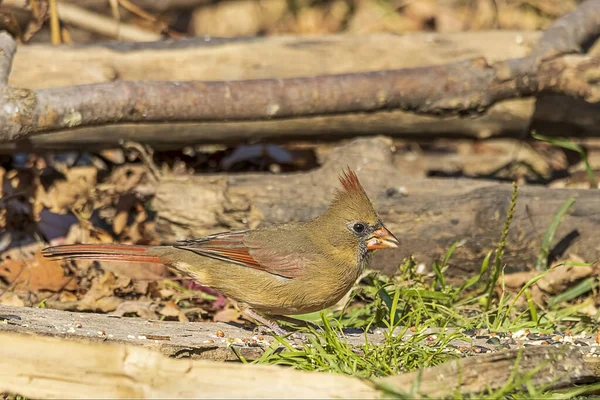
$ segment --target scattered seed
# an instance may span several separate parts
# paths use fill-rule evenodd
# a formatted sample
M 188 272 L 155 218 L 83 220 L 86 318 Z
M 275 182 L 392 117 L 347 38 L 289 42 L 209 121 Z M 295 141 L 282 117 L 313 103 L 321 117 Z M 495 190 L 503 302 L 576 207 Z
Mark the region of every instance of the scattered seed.
M 223 331 L 219 330 L 216 331 L 216 336 L 219 337 L 225 337 L 225 335 Z

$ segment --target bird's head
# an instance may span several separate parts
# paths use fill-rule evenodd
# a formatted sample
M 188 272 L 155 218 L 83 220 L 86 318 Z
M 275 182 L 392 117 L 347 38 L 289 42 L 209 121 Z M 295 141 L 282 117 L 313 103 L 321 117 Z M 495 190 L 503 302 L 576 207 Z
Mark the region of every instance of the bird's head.
M 341 251 L 359 251 L 359 257 L 363 258 L 376 249 L 397 248 L 399 244 L 397 239 L 383 224 L 357 177 L 356 173 L 349 169 L 340 176 L 342 188 L 337 190 L 335 198 L 326 212 L 315 221 L 319 224 L 323 234 L 328 242 Z

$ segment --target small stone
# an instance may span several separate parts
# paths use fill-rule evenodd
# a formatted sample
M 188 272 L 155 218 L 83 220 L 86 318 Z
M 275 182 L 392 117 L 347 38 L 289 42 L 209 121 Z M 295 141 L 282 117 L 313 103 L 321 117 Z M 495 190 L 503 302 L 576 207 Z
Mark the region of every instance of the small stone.
M 483 346 L 473 346 L 471 349 L 472 352 L 480 354 L 481 353 L 486 353 L 491 351 L 490 349 Z
M 589 346 L 588 343 L 585 342 L 580 340 L 576 340 L 575 339 L 574 344 L 581 346 Z
M 501 344 L 500 339 L 496 337 L 492 337 L 486 341 L 486 344 L 499 345 Z

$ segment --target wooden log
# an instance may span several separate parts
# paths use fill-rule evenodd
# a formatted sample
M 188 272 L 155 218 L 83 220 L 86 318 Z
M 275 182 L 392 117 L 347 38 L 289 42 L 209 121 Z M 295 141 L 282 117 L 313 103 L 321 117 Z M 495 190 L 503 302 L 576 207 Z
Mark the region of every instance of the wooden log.
M 580 348 L 573 346 L 554 347 L 546 346 L 538 346 L 519 349 L 450 361 L 441 365 L 409 373 L 392 376 L 378 380 L 380 387 L 397 388 L 412 388 L 417 393 L 431 398 L 454 397 L 458 394 L 468 395 L 501 389 L 507 384 L 522 388 L 526 382 L 534 387 L 562 388 L 572 385 L 597 381 L 599 377 L 598 369 L 599 363 L 598 358 L 582 356 Z
M 392 162 L 391 140 L 383 138 L 359 139 L 330 151 L 319 169 L 304 173 L 273 175 L 265 174 L 211 175 L 162 177 L 152 206 L 157 212 L 157 227 L 160 237 L 167 241 L 200 236 L 217 231 L 257 227 L 261 224 L 277 223 L 309 219 L 323 212 L 333 197 L 333 190 L 339 186 L 337 177 L 345 165 L 353 166 L 375 204 L 382 219 L 401 241 L 400 249 L 376 252 L 371 266 L 392 274 L 406 256 L 415 255 L 418 261 L 428 263 L 434 258 L 441 258 L 456 240 L 462 243 L 450 260 L 449 276 L 464 278 L 479 270 L 481 261 L 488 251 L 496 249 L 509 205 L 512 189 L 510 185 L 490 181 L 459 179 L 413 179 L 399 174 Z M 600 250 L 596 233 L 600 226 L 600 203 L 595 190 L 550 189 L 539 186 L 522 186 L 505 252 L 506 272 L 524 270 L 533 266 L 541 246 L 541 240 L 558 210 L 567 199 L 575 197 L 575 203 L 563 218 L 555 234 L 553 254 L 573 253 L 591 262 L 600 257 Z
M 93 343 L 6 332 L 5 324 L 0 325 L 0 341 L 0 392 L 18 394 L 30 398 L 86 398 L 90 396 L 106 398 L 134 398 L 178 397 L 217 398 L 225 397 L 262 398 L 378 398 L 398 394 L 435 397 L 476 394 L 500 388 L 507 384 L 524 383 L 523 376 L 533 386 L 545 385 L 546 389 L 559 388 L 598 380 L 598 358 L 584 355 L 581 347 L 567 346 L 536 346 L 465 358 L 410 373 L 367 381 L 343 375 L 304 372 L 280 367 L 216 362 L 206 360 L 178 359 L 169 358 L 150 349 L 123 343 Z M 36 313 L 50 313 L 48 322 L 56 311 L 36 309 Z
M 140 347 L 115 344 L 84 343 L 50 338 L 42 338 L 6 333 L 0 333 L 2 344 L 0 351 L 0 392 L 19 394 L 29 398 L 257 398 L 380 398 L 380 392 L 372 387 L 368 382 L 342 375 L 311 373 L 271 366 L 226 364 L 197 360 L 174 360 Z
M 499 32 L 394 35 L 388 34 L 322 36 L 313 38 L 299 37 L 277 37 L 241 39 L 197 38 L 147 43 L 116 43 L 79 46 L 64 46 L 57 52 L 55 47 L 40 45 L 21 46 L 15 57 L 9 82 L 11 86 L 36 89 L 107 82 L 115 80 L 190 80 L 219 81 L 274 78 L 285 78 L 438 65 L 481 57 L 490 63 L 525 56 L 539 37 L 537 32 Z M 122 139 L 144 142 L 159 148 L 175 148 L 194 143 L 236 143 L 259 139 L 277 141 L 304 139 L 332 140 L 360 135 L 384 134 L 403 137 L 457 136 L 483 138 L 501 135 L 527 137 L 531 126 L 548 135 L 600 135 L 597 106 L 563 96 L 542 96 L 538 99 L 521 99 L 506 101 L 492 106 L 486 114 L 475 119 L 418 115 L 400 110 L 367 114 L 355 114 L 260 121 L 152 124 L 146 123 L 76 128 L 50 134 L 33 136 L 16 143 L 2 143 L 0 148 L 3 152 L 73 148 L 97 148 L 114 146 Z
M 443 64 L 481 57 L 492 62 L 525 56 L 540 37 L 540 32 L 491 31 L 489 32 L 441 34 L 424 33 L 404 35 L 381 33 L 361 35 L 285 36 L 233 39 L 202 37 L 144 43 L 128 42 L 111 42 L 80 45 L 61 45 L 58 52 L 56 46 L 37 44 L 20 46 L 15 56 L 9 84 L 15 87 L 38 89 L 109 82 L 116 80 L 220 81 L 296 77 L 409 68 Z

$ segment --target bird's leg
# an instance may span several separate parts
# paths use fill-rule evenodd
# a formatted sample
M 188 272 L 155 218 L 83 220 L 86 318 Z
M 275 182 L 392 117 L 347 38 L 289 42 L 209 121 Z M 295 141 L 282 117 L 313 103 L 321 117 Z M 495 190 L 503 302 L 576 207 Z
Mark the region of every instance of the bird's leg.
M 306 321 L 291 317 L 282 315 L 274 315 L 273 317 L 279 320 L 294 324 L 298 326 L 312 327 L 314 329 L 318 331 L 319 331 L 323 330 L 319 326 L 310 321 Z
M 280 336 L 284 336 L 290 334 L 282 328 L 274 321 L 268 319 L 262 316 L 249 308 L 244 308 L 241 312 L 255 321 L 260 323 L 269 329 L 274 333 Z

